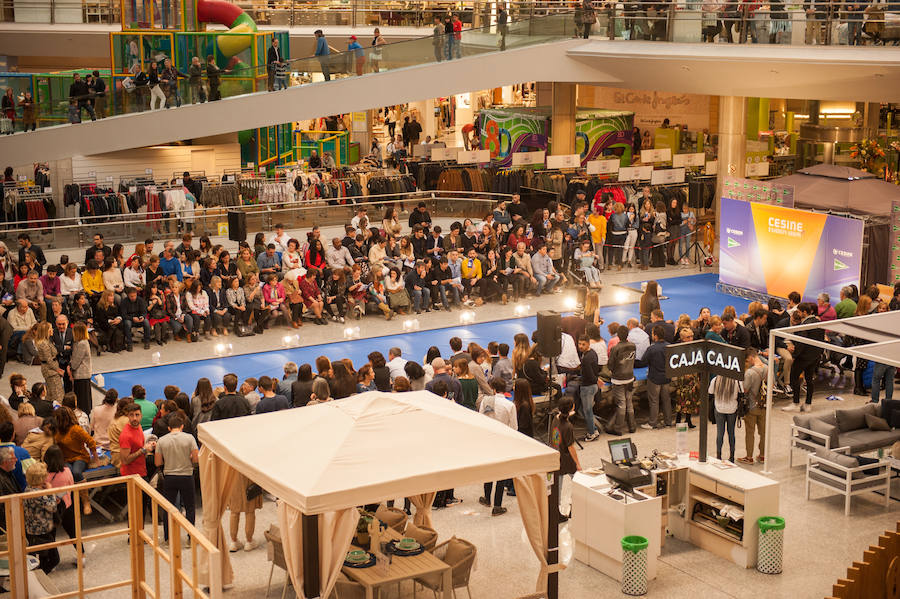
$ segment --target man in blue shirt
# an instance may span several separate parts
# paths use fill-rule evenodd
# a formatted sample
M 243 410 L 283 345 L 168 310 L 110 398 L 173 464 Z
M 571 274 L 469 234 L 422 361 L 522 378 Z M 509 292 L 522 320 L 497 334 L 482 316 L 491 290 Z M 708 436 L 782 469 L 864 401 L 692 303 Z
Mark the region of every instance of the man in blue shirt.
M 552 260 L 549 256 L 546 245 L 542 245 L 532 257 L 531 260 L 534 276 L 537 280 L 537 295 L 541 295 L 544 292 L 561 292 L 561 288 L 554 289 L 557 284 L 561 282 L 561 277 L 554 267 Z
M 331 77 L 329 65 L 330 65 L 330 49 L 324 34 L 320 28 L 314 32 L 316 39 L 316 45 L 315 56 L 318 58 L 325 81 L 330 81 Z
M 174 244 L 170 241 L 166 242 L 166 243 L 160 259 L 160 268 L 165 276 L 168 276 L 174 274 L 180 282 L 183 280 L 183 276 L 179 260 L 174 254 L 173 249 Z
M 275 250 L 275 244 L 269 243 L 264 253 L 260 254 L 257 260 L 257 264 L 260 271 L 260 280 L 267 280 L 268 276 L 272 274 L 281 275 L 281 261 Z
M 286 397 L 280 394 L 276 394 L 274 390 L 274 382 L 270 377 L 263 375 L 258 382 L 258 386 L 262 396 L 256 407 L 256 414 L 260 414 L 288 409 L 291 407 Z

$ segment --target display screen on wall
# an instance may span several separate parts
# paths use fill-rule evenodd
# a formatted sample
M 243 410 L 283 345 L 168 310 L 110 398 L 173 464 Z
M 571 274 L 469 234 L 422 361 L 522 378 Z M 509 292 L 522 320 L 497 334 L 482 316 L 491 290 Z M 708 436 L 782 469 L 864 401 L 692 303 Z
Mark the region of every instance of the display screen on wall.
M 835 216 L 722 197 L 720 227 L 720 282 L 783 298 L 793 291 L 799 292 L 805 300 L 813 300 L 823 290 L 837 299 L 841 287 L 853 283 L 858 284 L 860 278 L 863 228 L 863 220 Z

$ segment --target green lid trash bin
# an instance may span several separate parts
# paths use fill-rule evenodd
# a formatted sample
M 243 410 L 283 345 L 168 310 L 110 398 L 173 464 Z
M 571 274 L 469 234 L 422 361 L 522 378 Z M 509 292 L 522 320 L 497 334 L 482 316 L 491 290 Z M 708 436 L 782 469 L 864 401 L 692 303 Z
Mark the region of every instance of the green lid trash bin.
M 775 516 L 766 516 L 758 519 L 757 524 L 759 528 L 758 557 L 757 570 L 762 573 L 769 574 L 781 574 L 783 567 L 783 542 L 785 523 L 783 518 Z
M 623 553 L 622 592 L 627 595 L 636 596 L 645 595 L 647 591 L 647 550 L 649 543 L 647 539 L 640 536 L 633 535 L 621 538 Z

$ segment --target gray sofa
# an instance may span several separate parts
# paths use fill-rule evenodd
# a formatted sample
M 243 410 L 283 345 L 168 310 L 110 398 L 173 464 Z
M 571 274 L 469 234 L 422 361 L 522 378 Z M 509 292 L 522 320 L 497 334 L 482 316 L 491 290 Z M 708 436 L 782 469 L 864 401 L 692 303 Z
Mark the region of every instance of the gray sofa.
M 882 419 L 879 405 L 870 403 L 861 407 L 806 414 L 802 413 L 794 416 L 791 430 L 789 456 L 789 465 L 793 466 L 793 451 L 797 449 L 812 453 L 820 448 L 832 450 L 845 447 L 848 454 L 855 454 L 890 446 L 900 440 L 900 428 L 892 428 Z

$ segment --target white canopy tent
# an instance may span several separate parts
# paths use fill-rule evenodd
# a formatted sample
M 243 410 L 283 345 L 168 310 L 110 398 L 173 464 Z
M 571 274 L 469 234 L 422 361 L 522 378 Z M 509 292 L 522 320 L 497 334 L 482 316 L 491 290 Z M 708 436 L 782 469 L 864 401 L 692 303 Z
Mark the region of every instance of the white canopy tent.
M 303 587 L 303 570 L 321 570 L 322 584 L 309 596 L 326 596 L 337 577 L 357 523 L 357 506 L 408 496 L 416 507 L 416 522 L 430 524 L 430 507 L 436 490 L 513 478 L 525 528 L 542 568 L 538 587 L 546 583 L 556 551 L 548 552 L 548 540 L 555 545 L 548 517 L 545 474 L 559 470 L 559 452 L 492 419 L 423 391 L 396 394 L 371 392 L 300 409 L 204 423 L 198 428 L 201 444 L 201 480 L 204 497 L 226 498 L 236 470 L 279 498 L 279 517 L 289 572 L 299 595 Z M 220 521 L 225 505 L 207 510 L 204 505 L 204 531 L 223 551 L 223 572 L 231 571 Z M 309 524 L 318 529 L 318 548 L 300 533 Z M 310 550 L 302 558 L 303 549 L 314 549 L 322 563 L 311 562 Z
M 769 336 L 769 356 L 775 356 L 775 338 L 779 337 L 797 343 L 802 343 L 883 364 L 900 368 L 900 311 L 887 312 L 783 328 L 771 330 Z M 813 329 L 821 329 L 864 340 L 869 343 L 845 347 L 840 347 L 831 343 L 814 340 L 798 334 Z M 768 364 L 766 430 L 770 431 L 775 369 L 775 360 L 769 359 Z M 764 472 L 769 473 L 770 446 L 772 435 L 767 433 L 766 442 Z

